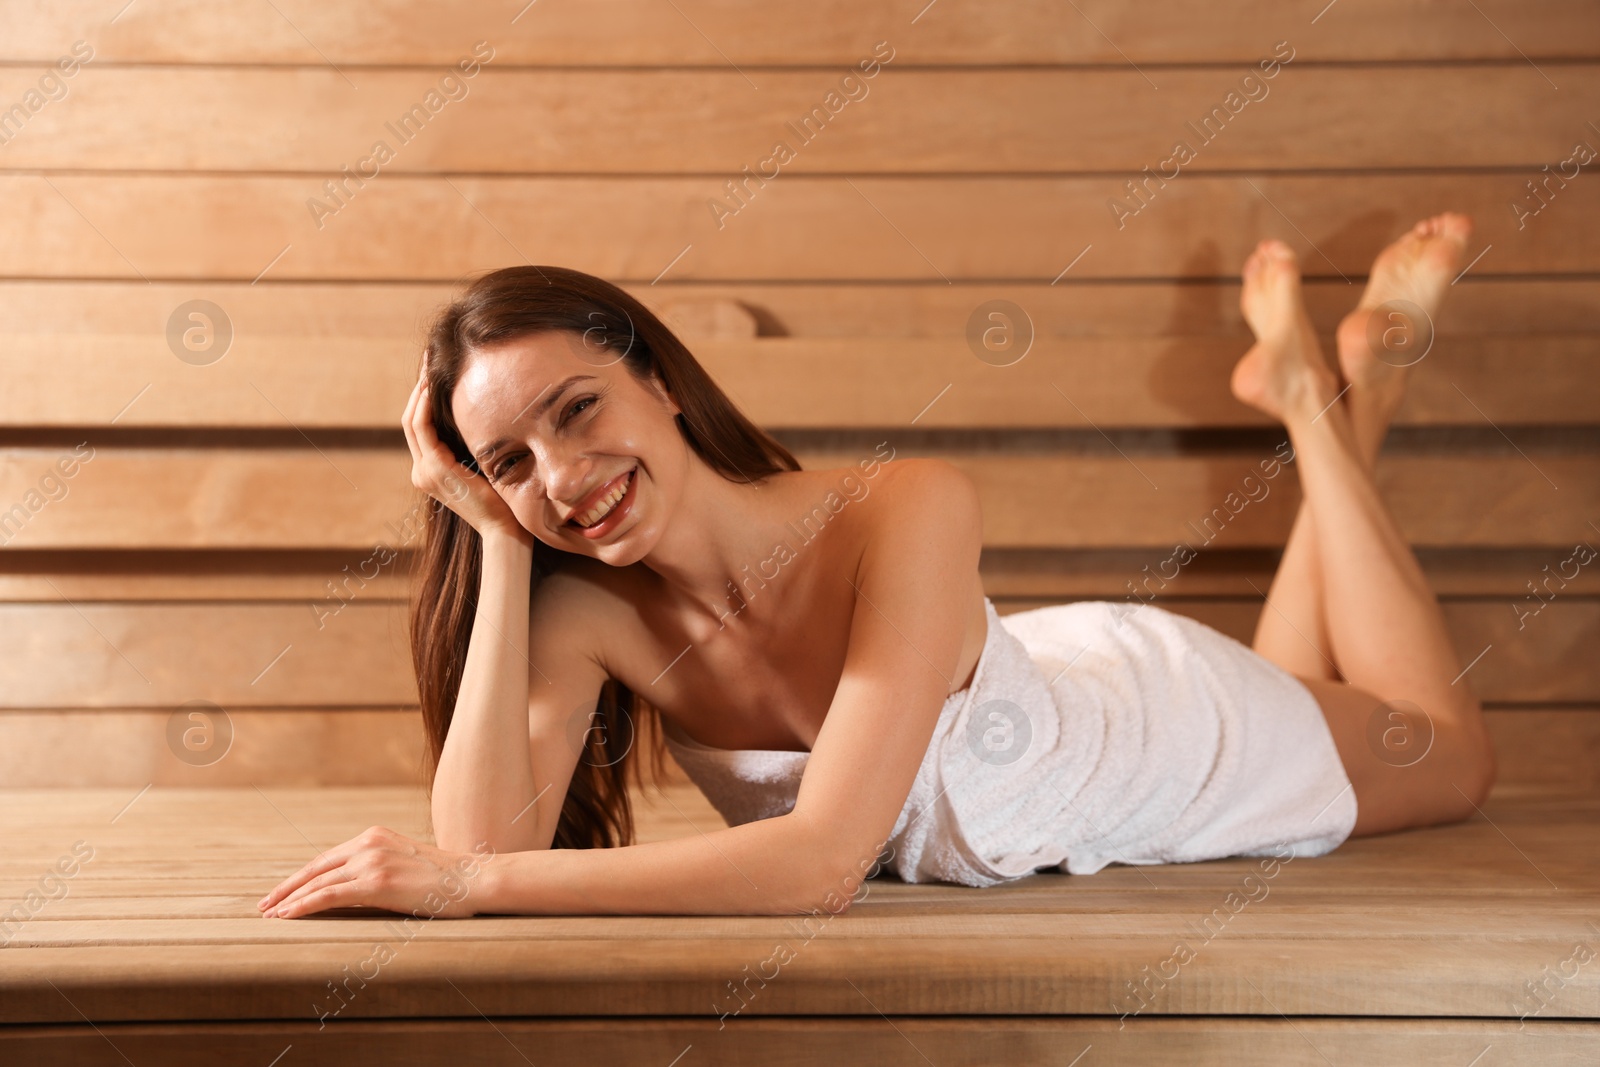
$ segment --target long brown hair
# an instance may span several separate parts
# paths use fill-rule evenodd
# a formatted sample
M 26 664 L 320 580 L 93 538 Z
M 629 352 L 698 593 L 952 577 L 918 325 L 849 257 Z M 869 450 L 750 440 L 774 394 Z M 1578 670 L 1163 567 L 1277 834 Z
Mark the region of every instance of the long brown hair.
M 573 331 L 595 351 L 608 350 L 641 382 L 660 381 L 682 411 L 675 419 L 686 441 L 708 466 L 729 480 L 749 482 L 801 466 L 790 452 L 748 420 L 724 394 L 677 336 L 653 313 L 621 288 L 591 275 L 552 266 L 519 266 L 494 271 L 478 279 L 434 318 L 423 357 L 433 421 L 441 440 L 469 470 L 478 471 L 455 423 L 449 399 L 473 350 L 543 331 Z M 446 507 L 430 499 L 424 543 L 418 555 L 412 583 L 410 642 L 428 748 L 426 774 L 429 793 L 454 711 L 473 627 L 481 573 L 482 543 L 475 529 Z M 642 784 L 633 741 L 648 731 L 657 782 L 665 762 L 657 712 L 614 677 L 604 685 L 558 821 L 553 848 L 592 848 L 631 844 L 635 836 L 628 790 L 628 766 Z M 535 542 L 532 587 L 572 555 Z

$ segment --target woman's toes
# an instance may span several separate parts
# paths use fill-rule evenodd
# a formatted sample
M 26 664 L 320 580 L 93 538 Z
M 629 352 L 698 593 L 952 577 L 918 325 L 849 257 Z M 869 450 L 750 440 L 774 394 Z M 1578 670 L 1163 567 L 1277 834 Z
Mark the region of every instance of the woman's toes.
M 1285 261 L 1293 260 L 1295 258 L 1293 250 L 1283 241 L 1276 239 L 1270 239 L 1263 244 L 1267 254 L 1276 260 Z
M 1464 243 L 1472 231 L 1472 222 L 1470 216 L 1461 213 L 1447 212 L 1437 217 L 1436 232 L 1441 235 L 1459 238 Z

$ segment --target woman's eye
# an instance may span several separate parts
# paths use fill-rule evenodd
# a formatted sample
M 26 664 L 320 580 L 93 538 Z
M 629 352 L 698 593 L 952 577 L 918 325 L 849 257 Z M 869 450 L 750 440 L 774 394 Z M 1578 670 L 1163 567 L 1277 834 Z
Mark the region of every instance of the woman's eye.
M 592 405 L 596 399 L 595 397 L 584 397 L 575 402 L 568 410 L 568 421 L 585 410 L 585 405 Z
M 493 472 L 496 479 L 504 477 L 509 471 L 513 469 L 520 460 L 520 457 L 509 457 L 496 464 Z

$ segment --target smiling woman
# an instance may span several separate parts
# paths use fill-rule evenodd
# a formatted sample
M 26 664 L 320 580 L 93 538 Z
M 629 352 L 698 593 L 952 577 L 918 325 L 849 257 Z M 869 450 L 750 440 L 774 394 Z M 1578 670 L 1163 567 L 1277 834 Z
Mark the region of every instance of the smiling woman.
M 434 497 L 413 602 L 412 649 L 431 754 L 433 846 L 376 827 L 317 858 L 262 899 L 264 913 L 289 917 L 349 904 L 463 917 L 477 913 L 836 914 L 849 907 L 864 871 L 886 868 L 904 880 L 991 886 L 1049 869 L 1089 875 L 1108 865 L 1187 862 L 1240 855 L 1320 856 L 1351 836 L 1467 818 L 1493 782 L 1493 760 L 1476 697 L 1448 680 L 1462 674 L 1430 590 L 1373 487 L 1370 466 L 1405 379 L 1357 342 L 1387 302 L 1403 297 L 1433 314 L 1457 268 L 1470 226 L 1462 215 L 1426 219 L 1378 257 L 1367 293 L 1341 332 L 1341 390 L 1307 330 L 1296 261 L 1286 245 L 1264 241 L 1245 267 L 1241 309 L 1259 339 L 1232 375 L 1234 395 L 1285 423 L 1303 479 L 1307 536 L 1291 541 L 1279 584 L 1317 617 L 1298 627 L 1333 637 L 1317 664 L 1265 615 L 1254 650 L 1196 621 L 1152 606 L 1093 601 L 998 615 L 978 579 L 983 523 L 975 484 L 947 461 L 917 458 L 883 462 L 874 491 L 828 511 L 802 562 L 782 569 L 730 614 L 725 593 L 851 471 L 809 470 L 741 414 L 665 324 L 621 289 L 577 271 L 531 265 L 487 274 L 438 315 L 404 419 L 416 486 Z M 730 826 L 675 840 L 635 845 L 627 776 L 642 715 L 657 715 L 656 765 L 667 748 Z M 1396 760 L 1371 734 L 1398 721 L 1427 735 L 1426 758 Z M 474 854 L 485 859 L 470 892 L 443 901 L 437 885 Z
M 670 502 L 680 494 L 690 449 L 718 478 L 746 482 L 800 466 L 792 454 L 742 416 L 667 326 L 626 292 L 587 275 L 551 266 L 501 270 L 480 282 L 444 311 L 432 329 L 424 365 L 426 404 L 413 404 L 412 416 L 427 415 L 456 462 L 489 478 L 494 490 L 458 479 L 454 492 L 476 487 L 479 510 L 467 517 L 439 506 L 430 515 L 413 618 L 412 646 L 427 731 L 435 761 L 445 752 L 474 623 L 471 595 L 482 581 L 482 539 L 504 533 L 531 545 L 535 580 L 561 568 L 576 553 L 621 566 L 637 559 L 641 537 L 616 534 L 636 510 L 626 501 L 587 530 L 582 523 L 644 461 L 652 492 Z M 622 681 L 609 677 L 601 687 L 594 712 L 600 728 L 581 734 L 600 748 L 577 762 L 564 804 L 541 807 L 560 811 L 560 820 L 529 819 L 525 825 L 553 831 L 534 835 L 563 848 L 609 847 L 632 838 L 632 820 L 624 771 L 632 763 L 626 751 L 639 716 L 650 713 Z M 596 426 L 616 428 L 615 455 L 590 461 L 560 454 L 572 441 L 592 442 Z M 559 376 L 527 373 L 534 364 L 559 366 Z M 515 827 L 480 827 L 493 841 Z M 507 814 L 517 816 L 533 797 L 529 792 Z M 628 498 L 642 492 L 630 476 Z M 457 478 L 447 466 L 438 476 Z

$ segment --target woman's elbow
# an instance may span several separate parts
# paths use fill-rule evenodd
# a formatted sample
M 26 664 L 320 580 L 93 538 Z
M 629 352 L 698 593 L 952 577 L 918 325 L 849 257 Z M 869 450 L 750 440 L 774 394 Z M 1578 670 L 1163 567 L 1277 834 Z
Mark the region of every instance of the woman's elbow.
M 797 910 L 810 915 L 840 915 L 867 897 L 871 891 L 867 881 L 880 870 L 879 851 L 875 849 L 869 855 L 820 847 L 810 858 L 794 881 L 797 892 L 792 902 Z

